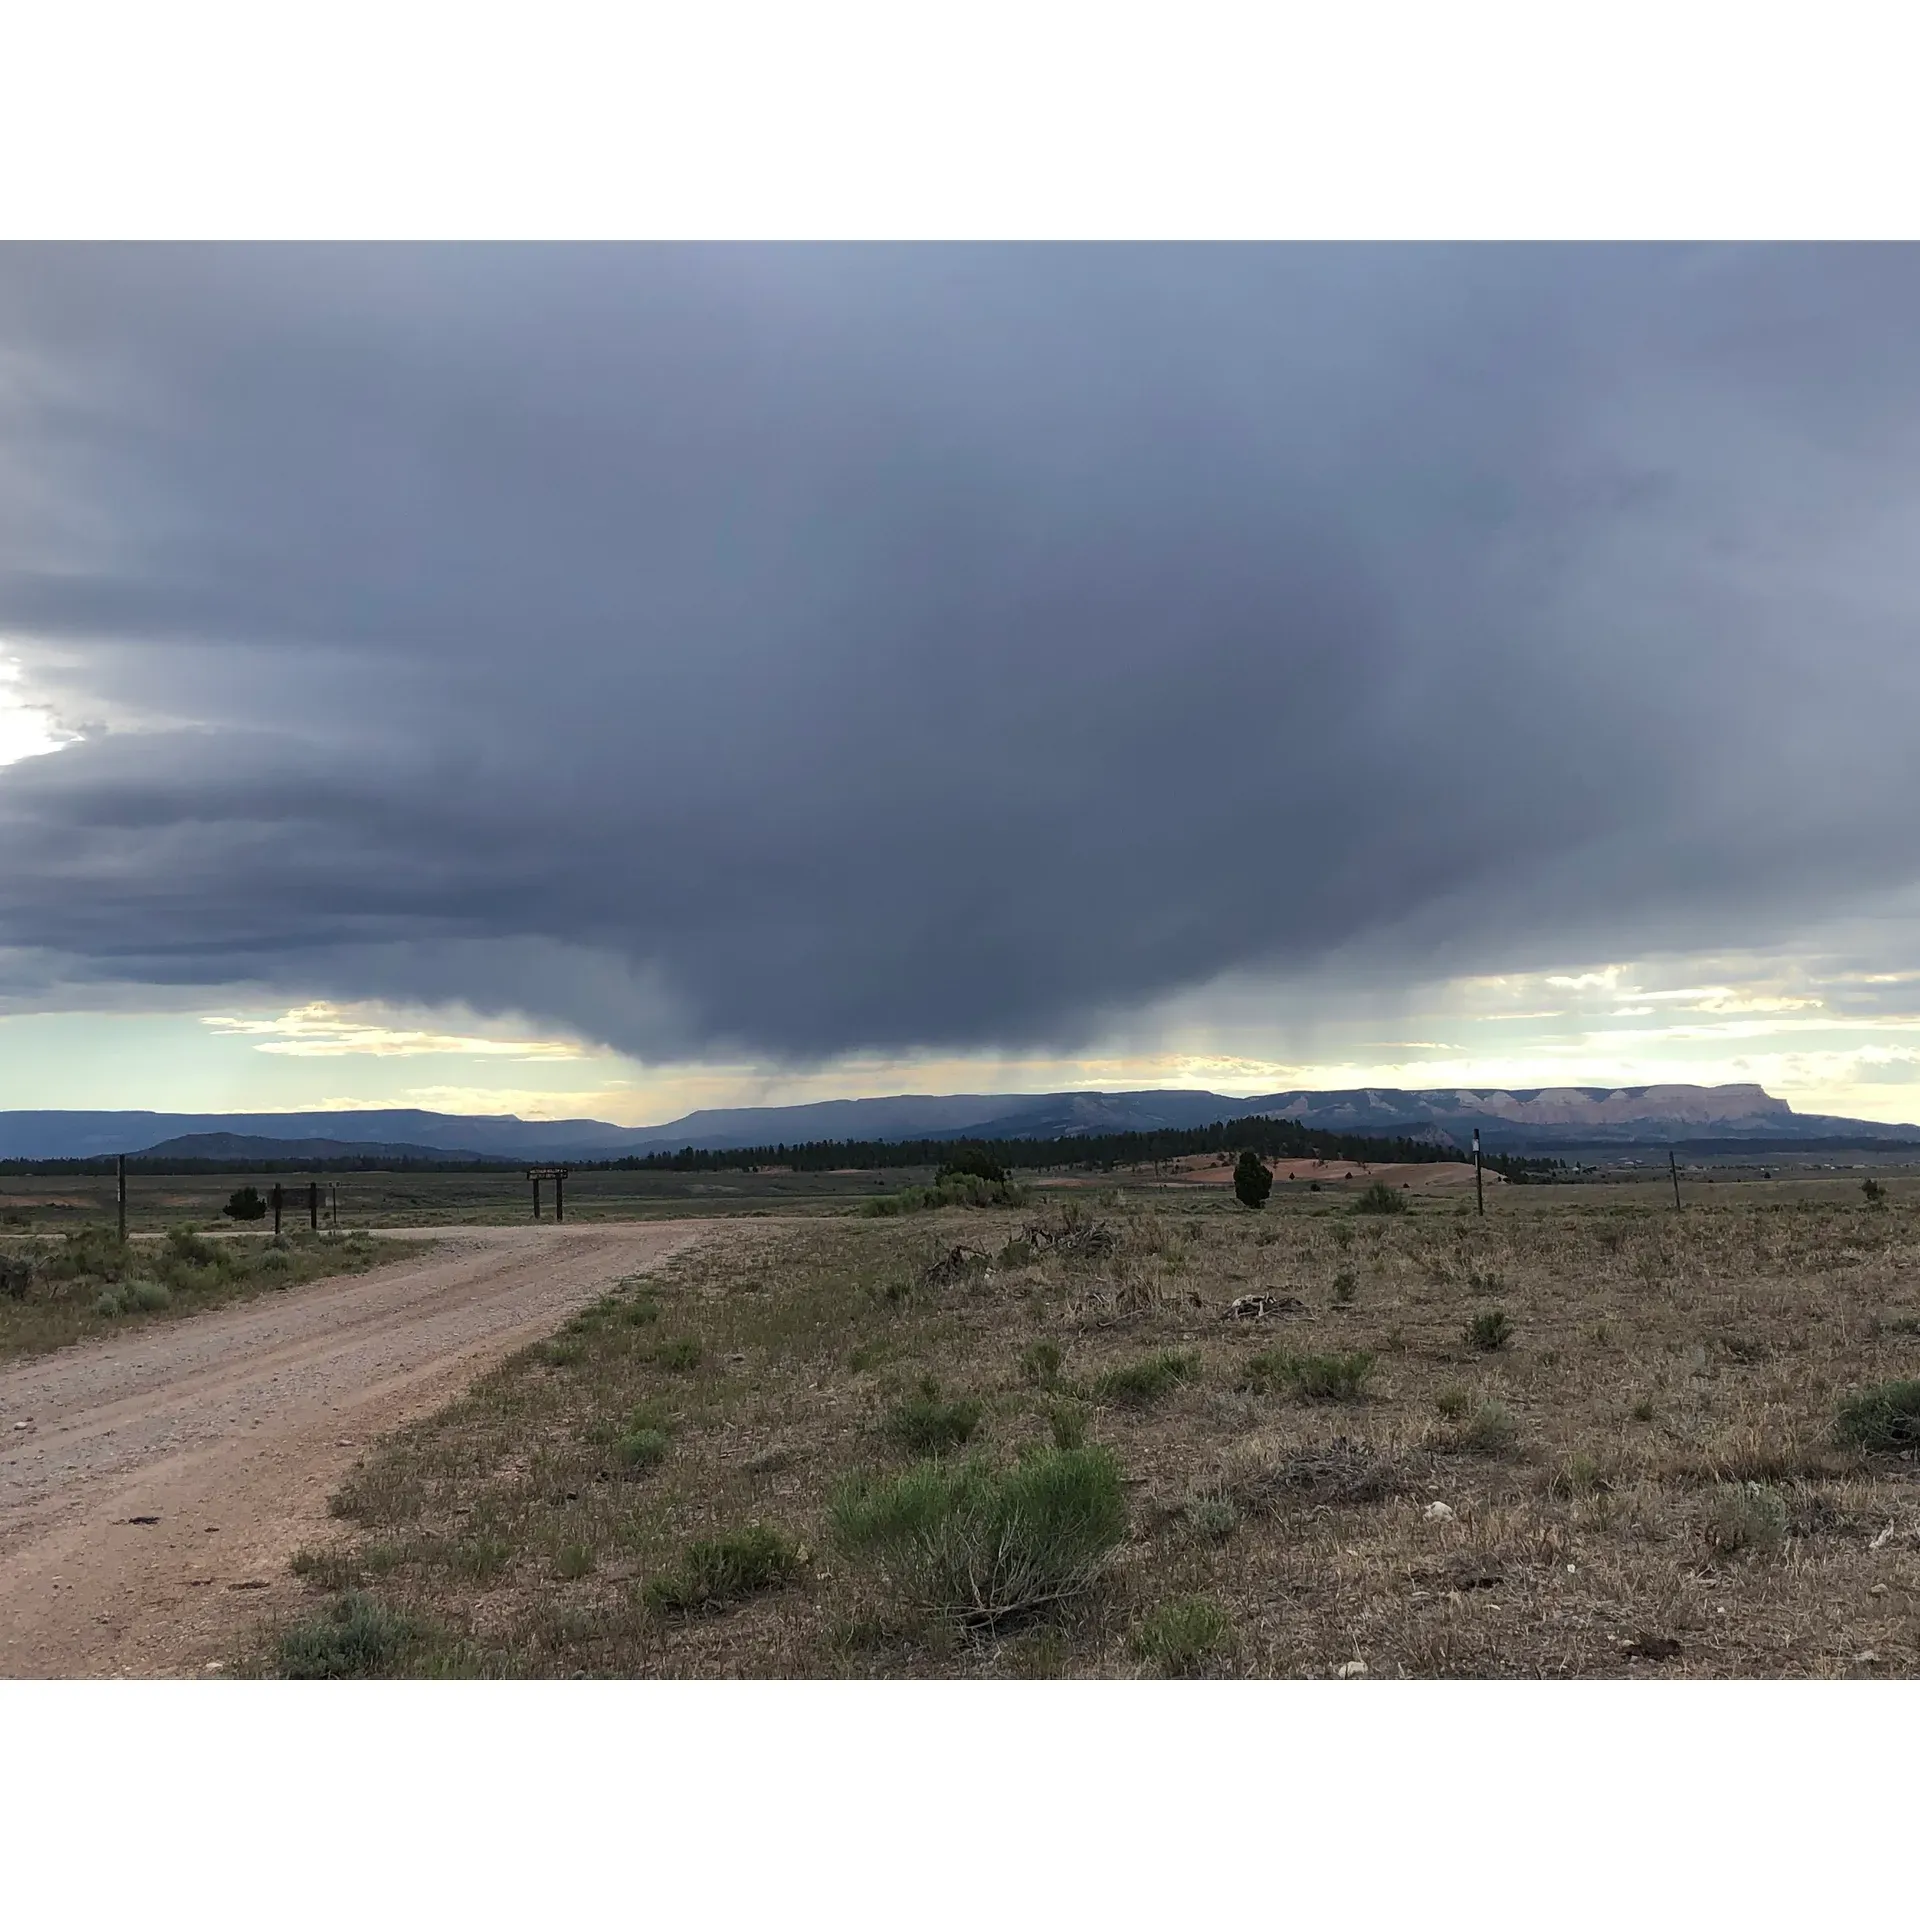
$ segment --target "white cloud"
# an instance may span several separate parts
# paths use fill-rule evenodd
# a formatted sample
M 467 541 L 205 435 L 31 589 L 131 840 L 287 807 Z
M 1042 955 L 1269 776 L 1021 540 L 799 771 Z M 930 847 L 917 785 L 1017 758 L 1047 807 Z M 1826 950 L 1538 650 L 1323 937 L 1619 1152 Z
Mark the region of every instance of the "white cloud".
M 442 1054 L 488 1056 L 506 1059 L 573 1061 L 585 1058 L 588 1050 L 575 1041 L 490 1036 L 396 1027 L 353 1015 L 359 1010 L 317 1001 L 276 1016 L 257 1018 L 205 1015 L 202 1023 L 218 1034 L 256 1037 L 255 1051 L 301 1057 L 334 1057 L 353 1054 L 383 1057 Z
M 0 767 L 28 758 L 58 751 L 80 737 L 60 724 L 52 708 L 29 698 L 24 690 L 24 674 L 20 661 L 10 656 L 0 656 Z

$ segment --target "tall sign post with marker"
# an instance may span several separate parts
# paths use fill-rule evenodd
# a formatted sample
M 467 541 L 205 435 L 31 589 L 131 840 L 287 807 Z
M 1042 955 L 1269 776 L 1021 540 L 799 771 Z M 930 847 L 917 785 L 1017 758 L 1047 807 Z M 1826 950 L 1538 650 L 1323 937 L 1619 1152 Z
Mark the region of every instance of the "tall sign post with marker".
M 127 1198 L 125 1154 L 117 1155 L 117 1227 L 119 1240 L 125 1242 L 127 1238 Z
M 1473 1131 L 1473 1154 L 1476 1188 L 1476 1210 L 1479 1215 L 1484 1216 L 1484 1202 L 1480 1130 L 1476 1127 Z
M 1681 1211 L 1681 1199 L 1677 1168 L 1674 1152 L 1670 1149 L 1669 1158 L 1676 1212 Z

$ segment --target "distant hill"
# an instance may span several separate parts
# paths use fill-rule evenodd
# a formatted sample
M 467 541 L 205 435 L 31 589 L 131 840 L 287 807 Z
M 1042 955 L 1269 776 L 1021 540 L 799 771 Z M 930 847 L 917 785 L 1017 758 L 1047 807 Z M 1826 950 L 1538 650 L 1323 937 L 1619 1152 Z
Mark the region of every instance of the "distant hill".
M 135 1160 L 284 1161 L 319 1162 L 372 1159 L 469 1165 L 502 1164 L 498 1158 L 464 1150 L 389 1142 L 352 1142 L 323 1138 L 283 1139 L 251 1134 L 215 1132 L 180 1135 L 127 1156 Z
M 663 1125 L 629 1128 L 592 1120 L 526 1121 L 513 1116 L 448 1115 L 413 1109 L 279 1114 L 177 1114 L 49 1110 L 0 1113 L 0 1159 L 67 1159 L 119 1153 L 218 1158 L 448 1157 L 450 1161 L 548 1159 L 582 1161 L 694 1149 L 729 1149 L 838 1140 L 1055 1139 L 1203 1126 L 1244 1117 L 1290 1118 L 1324 1131 L 1467 1144 L 1477 1126 L 1487 1150 L 1545 1153 L 1586 1146 L 1723 1140 L 1786 1144 L 1835 1140 L 1920 1144 L 1920 1127 L 1796 1112 L 1756 1084 L 1700 1087 L 1675 1084 L 1606 1088 L 1291 1091 L 1237 1098 L 1191 1089 L 991 1095 L 899 1096 L 778 1107 L 702 1110 Z M 180 1141 L 211 1138 L 242 1143 L 182 1149 Z

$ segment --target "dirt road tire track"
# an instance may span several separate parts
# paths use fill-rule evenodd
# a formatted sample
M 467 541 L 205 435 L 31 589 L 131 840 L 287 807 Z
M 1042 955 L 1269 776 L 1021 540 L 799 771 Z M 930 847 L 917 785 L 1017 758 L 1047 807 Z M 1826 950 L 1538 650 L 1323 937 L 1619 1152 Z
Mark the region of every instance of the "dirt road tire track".
M 294 1589 L 287 1556 L 326 1530 L 326 1500 L 359 1452 L 380 1435 L 444 1402 L 494 1359 L 544 1334 L 620 1277 L 652 1266 L 729 1223 L 679 1222 L 444 1230 L 423 1256 L 0 1368 L 0 1676 L 199 1675 Z

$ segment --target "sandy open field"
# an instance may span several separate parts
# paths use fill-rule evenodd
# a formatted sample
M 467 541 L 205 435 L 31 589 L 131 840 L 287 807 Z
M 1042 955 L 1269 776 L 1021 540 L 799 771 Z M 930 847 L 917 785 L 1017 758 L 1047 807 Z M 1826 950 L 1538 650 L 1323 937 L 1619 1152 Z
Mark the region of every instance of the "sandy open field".
M 288 1553 L 324 1526 L 327 1496 L 365 1445 L 457 1392 L 485 1364 L 543 1334 L 622 1276 L 653 1269 L 694 1240 L 725 1228 L 687 1222 L 444 1231 L 422 1256 L 0 1368 L 0 1676 L 180 1675 L 204 1672 L 290 1582 Z

